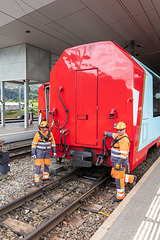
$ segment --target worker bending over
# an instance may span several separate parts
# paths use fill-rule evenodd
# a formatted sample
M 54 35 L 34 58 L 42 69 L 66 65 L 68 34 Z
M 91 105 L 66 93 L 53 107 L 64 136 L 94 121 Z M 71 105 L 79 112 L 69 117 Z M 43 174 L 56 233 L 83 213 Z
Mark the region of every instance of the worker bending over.
M 130 141 L 126 133 L 125 134 L 126 126 L 124 122 L 119 122 L 116 127 L 117 133 L 109 132 L 105 132 L 106 136 L 114 138 L 114 139 L 111 144 L 111 160 L 113 164 L 113 166 L 111 172 L 111 176 L 116 179 L 115 180 L 117 191 L 117 195 L 112 198 L 113 201 L 117 202 L 122 201 L 125 197 L 125 183 L 130 183 L 132 188 L 133 187 L 135 186 L 137 177 L 133 175 L 125 174 L 125 171 L 128 164 L 128 157 L 129 153 Z
M 36 167 L 35 174 L 35 184 L 36 186 L 40 186 L 40 172 L 43 161 L 44 161 L 43 170 L 43 181 L 48 180 L 54 180 L 49 177 L 49 166 L 51 158 L 51 147 L 55 157 L 56 155 L 56 146 L 55 141 L 53 135 L 48 129 L 48 122 L 46 121 L 42 121 L 40 124 L 40 131 L 37 132 L 34 137 L 32 144 L 32 156 L 35 157 L 35 163 Z

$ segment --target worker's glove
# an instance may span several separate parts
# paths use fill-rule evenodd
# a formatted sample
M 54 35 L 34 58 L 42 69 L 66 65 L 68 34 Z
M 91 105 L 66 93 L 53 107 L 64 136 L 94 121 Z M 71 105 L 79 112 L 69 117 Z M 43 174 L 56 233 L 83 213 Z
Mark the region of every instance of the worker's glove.
M 108 136 L 106 130 L 103 135 L 106 136 Z
M 32 151 L 31 154 L 33 159 L 36 159 L 36 156 L 35 151 Z
M 118 164 L 116 164 L 116 169 L 119 170 L 120 169 L 120 165 Z
M 36 154 L 35 151 L 32 150 L 31 153 L 32 156 Z
M 54 153 L 53 156 L 56 157 L 57 155 L 58 154 Z

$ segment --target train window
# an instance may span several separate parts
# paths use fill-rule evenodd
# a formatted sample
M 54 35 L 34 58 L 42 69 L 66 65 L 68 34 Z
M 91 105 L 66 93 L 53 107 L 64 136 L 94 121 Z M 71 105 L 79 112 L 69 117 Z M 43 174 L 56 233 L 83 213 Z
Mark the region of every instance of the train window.
M 160 116 L 160 82 L 158 82 L 154 77 L 153 80 L 153 117 L 155 117 Z

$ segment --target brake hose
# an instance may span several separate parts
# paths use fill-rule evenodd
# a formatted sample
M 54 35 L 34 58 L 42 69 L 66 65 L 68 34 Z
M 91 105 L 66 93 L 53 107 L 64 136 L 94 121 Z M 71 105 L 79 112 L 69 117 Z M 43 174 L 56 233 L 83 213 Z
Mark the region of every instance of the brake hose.
M 61 143 L 64 149 L 65 149 L 65 147 L 63 141 L 63 134 L 65 133 L 64 130 L 61 134 Z
M 102 141 L 102 156 L 104 156 L 104 140 L 105 136 Z
M 107 136 L 106 135 L 103 139 L 102 144 L 102 156 L 104 156 L 104 145 L 105 147 L 105 148 L 108 153 L 107 157 L 108 156 L 110 155 L 110 150 L 107 148 L 106 141 Z
M 66 133 L 64 139 L 64 147 L 65 153 L 64 153 L 66 158 L 67 155 L 66 152 L 67 149 L 66 144 L 66 138 L 68 134 L 69 133 Z
M 62 144 L 64 147 L 63 151 L 65 151 L 64 154 L 63 154 L 57 158 L 61 158 L 59 159 L 66 157 L 67 156 L 66 149 L 67 151 L 66 142 L 66 138 L 68 134 L 69 133 L 66 133 L 64 139 L 64 144 Z
M 108 156 L 110 156 L 111 152 L 111 150 L 109 150 L 106 144 L 106 139 L 107 135 L 104 140 L 105 147 L 107 152 L 108 152 Z
M 65 110 L 66 114 L 66 120 L 65 124 L 61 127 L 57 127 L 55 120 L 54 122 L 54 117 L 53 115 L 53 120 L 55 128 L 61 130 L 59 129 L 63 129 L 66 125 L 68 121 L 68 114 L 69 110 L 67 110 L 60 95 L 60 91 L 62 91 L 62 88 L 59 88 L 59 97 Z

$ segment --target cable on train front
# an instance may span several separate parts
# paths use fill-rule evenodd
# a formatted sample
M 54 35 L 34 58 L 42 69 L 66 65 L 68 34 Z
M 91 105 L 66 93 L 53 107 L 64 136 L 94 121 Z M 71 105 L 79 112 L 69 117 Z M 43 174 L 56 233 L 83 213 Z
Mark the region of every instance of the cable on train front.
M 57 162 L 61 162 L 62 159 L 69 158 L 72 165 L 72 166 L 77 167 L 92 167 L 92 165 L 101 166 L 108 166 L 107 162 L 109 162 L 111 150 L 107 147 L 106 140 L 107 136 L 105 134 L 103 135 L 102 144 L 102 148 L 98 150 L 91 147 L 85 147 L 79 146 L 75 144 L 71 145 L 67 145 L 67 137 L 70 133 L 70 129 L 66 128 L 65 130 L 66 125 L 67 126 L 69 114 L 69 111 L 64 103 L 62 99 L 61 94 L 64 90 L 64 88 L 63 87 L 59 87 L 59 93 L 58 91 L 59 98 L 62 104 L 66 114 L 66 118 L 65 123 L 61 126 L 59 126 L 60 121 L 55 118 L 58 114 L 58 108 L 54 107 L 52 111 L 48 113 L 50 113 L 52 117 L 51 130 L 50 128 L 51 133 L 54 128 L 56 129 L 54 130 L 60 130 L 59 132 L 60 144 L 56 144 L 57 146 Z
M 69 110 L 66 107 L 63 101 L 61 95 L 62 90 L 63 92 L 63 87 L 59 87 L 59 95 L 58 93 L 61 102 L 64 108 L 66 115 L 66 120 L 63 126 L 62 127 L 58 127 L 59 123 L 60 122 L 56 120 L 55 117 L 57 114 L 57 110 L 58 112 L 57 108 L 53 108 L 52 112 L 49 112 L 52 116 L 51 131 L 50 129 L 51 133 L 54 127 L 58 130 L 60 130 L 60 136 L 61 148 L 62 146 L 61 150 L 62 154 L 57 157 L 59 160 L 60 163 L 62 159 L 67 157 L 68 156 L 67 152 L 69 149 L 69 148 L 66 143 L 66 139 L 69 133 L 69 130 L 68 129 L 64 129 L 68 122 L 68 114 Z

